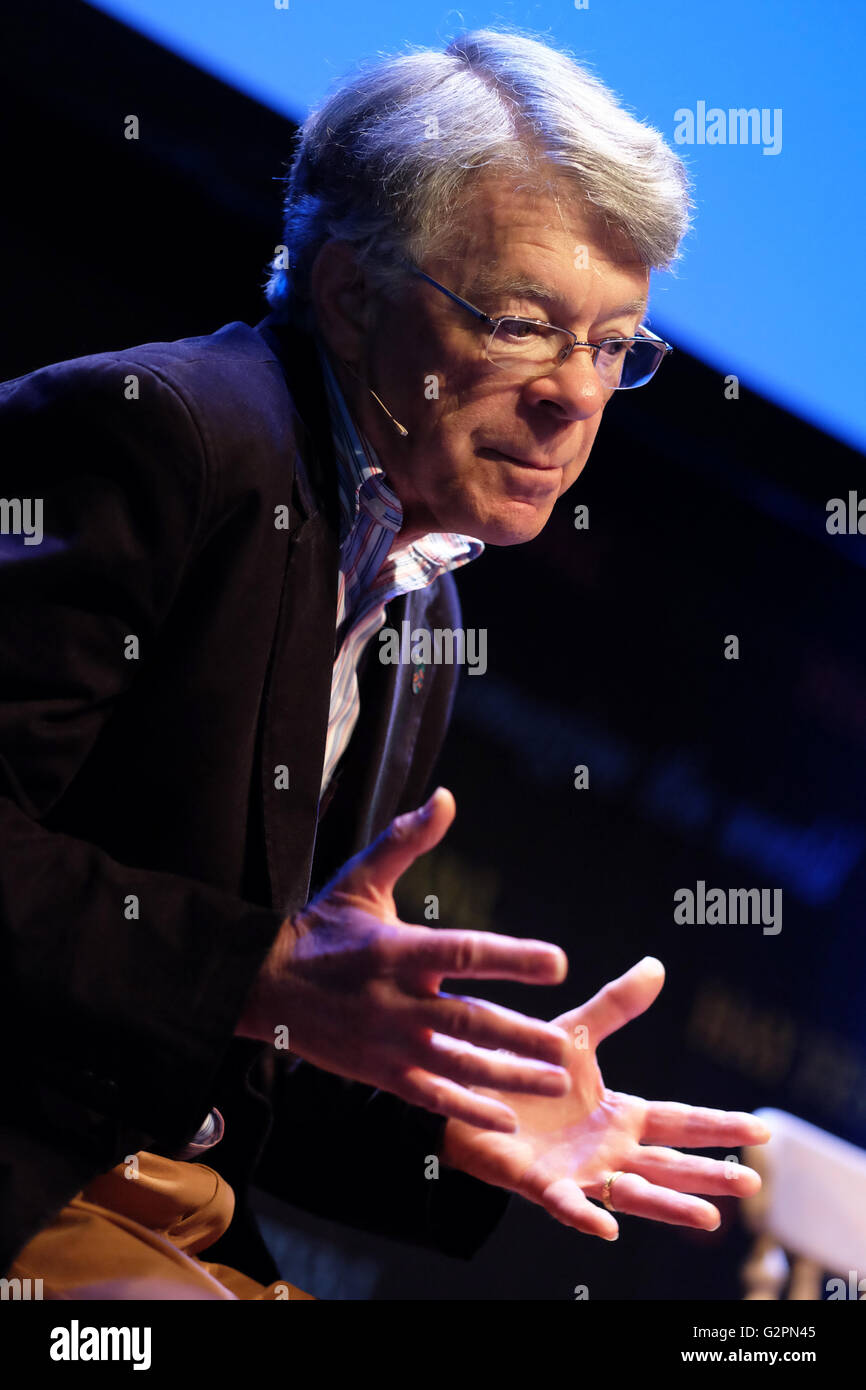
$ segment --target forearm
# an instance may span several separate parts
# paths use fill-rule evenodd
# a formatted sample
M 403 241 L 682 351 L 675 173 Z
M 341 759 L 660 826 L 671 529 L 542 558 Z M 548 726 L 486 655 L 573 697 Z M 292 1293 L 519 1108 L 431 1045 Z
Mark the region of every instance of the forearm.
M 0 936 L 5 961 L 1 1029 L 7 1057 L 16 1056 L 16 1067 L 6 1069 L 2 1087 L 16 1107 L 29 1099 L 29 1114 L 38 1121 L 38 1096 L 46 1090 L 46 1124 L 52 1110 L 60 1113 L 64 1096 L 71 1108 L 64 1126 L 74 1143 L 75 1107 L 98 1112 L 102 1103 L 123 1126 L 155 1136 L 184 1137 L 206 1110 L 208 1085 L 229 1042 L 247 991 L 279 925 L 279 916 L 190 879 L 121 865 L 93 844 L 42 828 L 6 798 L 0 797 L 0 891 L 3 903 Z M 138 900 L 138 917 L 128 920 L 123 907 L 131 894 Z

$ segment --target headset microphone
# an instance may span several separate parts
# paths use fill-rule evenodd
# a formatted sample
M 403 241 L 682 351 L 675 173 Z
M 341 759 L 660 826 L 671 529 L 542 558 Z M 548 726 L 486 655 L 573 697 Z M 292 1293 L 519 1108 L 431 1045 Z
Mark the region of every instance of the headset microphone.
M 391 413 L 373 389 L 364 383 L 349 363 L 340 358 L 343 364 L 361 385 L 364 385 L 391 421 L 398 433 L 403 437 L 407 437 L 409 432 Z
M 388 416 L 401 436 L 407 437 L 409 432 L 400 422 L 396 420 L 381 400 L 372 389 L 373 388 L 367 387 L 371 394 Z

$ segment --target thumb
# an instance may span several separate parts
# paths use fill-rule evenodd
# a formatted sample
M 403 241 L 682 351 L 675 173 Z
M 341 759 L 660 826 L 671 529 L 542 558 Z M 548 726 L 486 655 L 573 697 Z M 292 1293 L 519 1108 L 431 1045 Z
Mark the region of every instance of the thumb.
M 447 832 L 456 814 L 456 804 L 452 793 L 444 787 L 438 787 L 422 807 L 395 818 L 373 843 L 347 866 L 348 872 L 339 885 L 346 891 L 372 888 L 382 893 L 390 893 L 395 883 L 416 859 L 439 843 Z
M 588 1027 L 594 1046 L 648 1009 L 661 991 L 665 978 L 664 965 L 657 959 L 648 955 L 618 978 L 606 984 L 589 1000 L 572 1013 L 570 1020 L 573 1025 L 578 1022 Z

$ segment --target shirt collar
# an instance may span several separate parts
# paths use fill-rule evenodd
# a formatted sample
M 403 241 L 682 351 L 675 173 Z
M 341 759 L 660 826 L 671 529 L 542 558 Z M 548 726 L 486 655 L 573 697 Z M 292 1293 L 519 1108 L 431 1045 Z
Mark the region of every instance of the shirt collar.
M 332 435 L 338 470 L 338 486 L 341 522 L 340 537 L 342 546 L 358 523 L 362 506 L 382 526 L 397 534 L 403 523 L 402 504 L 388 481 L 372 443 L 356 426 L 332 367 L 328 351 L 319 335 L 313 334 L 323 374 L 330 411 Z M 430 532 L 404 549 L 439 569 L 456 567 L 479 557 L 484 551 L 484 543 L 472 537 L 458 533 Z M 391 550 L 392 557 L 404 547 L 396 547 Z

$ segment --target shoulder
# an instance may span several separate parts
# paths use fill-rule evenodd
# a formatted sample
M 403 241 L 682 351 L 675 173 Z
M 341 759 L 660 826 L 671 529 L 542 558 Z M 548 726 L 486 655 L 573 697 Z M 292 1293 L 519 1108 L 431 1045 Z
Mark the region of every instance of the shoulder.
M 69 467 L 117 454 L 119 459 L 133 455 L 159 479 L 171 471 L 220 510 L 251 489 L 266 491 L 291 479 L 296 448 L 294 410 L 284 373 L 271 347 L 257 330 L 237 320 L 213 333 L 174 341 L 151 342 L 53 363 L 0 385 L 0 429 L 4 452 L 32 451 L 45 457 L 66 454 Z
M 248 411 L 277 393 L 282 380 L 274 354 L 256 330 L 241 322 L 233 322 L 211 334 L 171 341 L 146 343 L 52 363 L 0 385 L 0 406 L 36 405 L 46 409 L 74 397 L 84 403 L 91 398 L 123 396 L 126 401 L 139 399 L 143 383 L 152 399 L 169 408 L 172 400 L 183 407 L 194 420 L 219 413 L 231 416 L 244 401 Z

